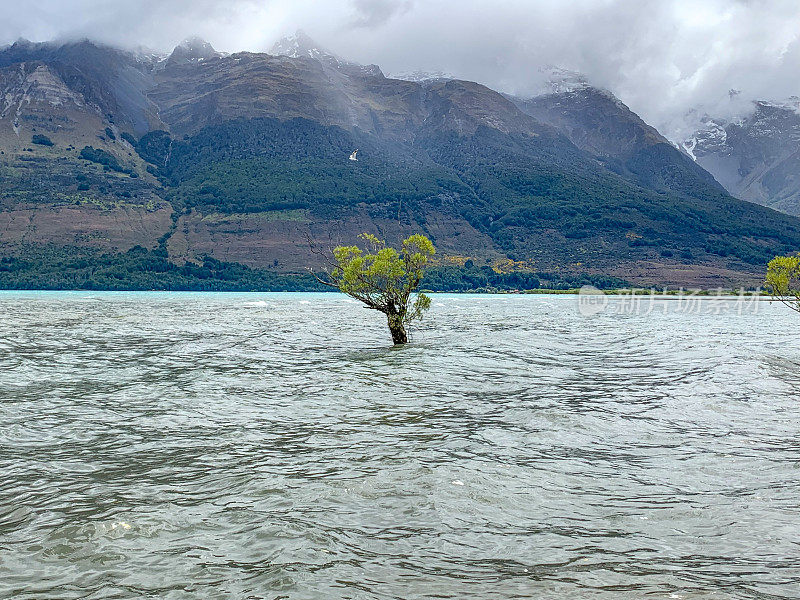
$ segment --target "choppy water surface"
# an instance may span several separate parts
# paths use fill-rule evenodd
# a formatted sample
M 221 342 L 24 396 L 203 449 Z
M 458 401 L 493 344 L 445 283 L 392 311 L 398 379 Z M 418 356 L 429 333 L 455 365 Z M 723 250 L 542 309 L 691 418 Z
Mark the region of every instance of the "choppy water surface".
M 406 348 L 391 348 L 381 317 L 335 294 L 121 294 L 77 293 L 0 293 L 0 598 L 624 598 L 800 598 L 800 318 L 783 307 L 763 303 L 757 311 L 676 311 L 674 299 L 648 313 L 580 316 L 573 296 L 435 296 L 431 317 Z

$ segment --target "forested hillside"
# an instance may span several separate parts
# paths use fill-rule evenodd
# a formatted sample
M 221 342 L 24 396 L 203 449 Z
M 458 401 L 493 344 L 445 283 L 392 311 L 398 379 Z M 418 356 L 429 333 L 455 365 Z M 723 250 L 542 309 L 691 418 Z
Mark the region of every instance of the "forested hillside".
M 414 230 L 427 234 L 438 247 L 436 285 L 455 289 L 551 287 L 589 280 L 603 284 L 728 286 L 758 284 L 768 258 L 800 247 L 800 220 L 731 197 L 704 171 L 661 140 L 655 131 L 617 103 L 584 95 L 565 100 L 514 101 L 475 83 L 450 80 L 415 82 L 385 78 L 379 70 L 323 57 L 318 59 L 245 53 L 223 56 L 206 47 L 185 47 L 168 59 L 138 57 L 85 42 L 72 46 L 16 45 L 0 53 L 5 96 L 14 100 L 0 117 L 0 248 L 3 258 L 0 286 L 217 289 L 290 289 L 311 285 L 305 269 L 319 265 L 306 238 L 323 245 L 350 242 L 365 230 L 394 241 Z

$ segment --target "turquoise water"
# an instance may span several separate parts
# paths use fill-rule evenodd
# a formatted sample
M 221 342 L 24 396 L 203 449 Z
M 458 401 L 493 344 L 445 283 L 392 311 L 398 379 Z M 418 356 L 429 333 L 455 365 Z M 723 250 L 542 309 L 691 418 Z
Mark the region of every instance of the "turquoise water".
M 224 294 L 0 292 L 0 598 L 680 598 L 800 598 L 800 351 L 796 334 L 800 316 L 766 301 L 743 308 L 731 300 L 658 301 L 637 307 L 615 298 L 591 317 L 581 313 L 575 296 L 497 296 L 435 295 L 429 320 L 413 330 L 411 345 L 392 349 L 382 316 L 332 294 Z

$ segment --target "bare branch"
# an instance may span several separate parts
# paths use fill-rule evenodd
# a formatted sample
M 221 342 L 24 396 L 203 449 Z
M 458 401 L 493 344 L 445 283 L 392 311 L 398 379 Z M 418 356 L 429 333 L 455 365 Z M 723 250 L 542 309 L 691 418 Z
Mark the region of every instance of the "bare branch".
M 311 253 L 321 258 L 326 265 L 333 270 L 337 265 L 333 257 L 333 251 L 331 247 L 327 252 L 318 248 L 316 246 L 309 230 L 308 232 L 304 232 L 304 236 L 308 243 Z
M 338 289 L 340 287 L 334 283 L 325 280 L 321 278 L 314 272 L 313 268 L 309 267 L 307 269 L 310 274 L 320 283 L 326 286 Z

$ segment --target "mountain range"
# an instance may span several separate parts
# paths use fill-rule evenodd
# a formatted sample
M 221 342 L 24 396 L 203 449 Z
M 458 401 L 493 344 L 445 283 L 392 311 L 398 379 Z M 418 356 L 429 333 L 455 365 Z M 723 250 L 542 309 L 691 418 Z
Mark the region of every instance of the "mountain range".
M 379 67 L 343 60 L 300 34 L 279 42 L 270 53 L 220 53 L 200 39 L 189 39 L 167 56 L 116 49 L 85 40 L 61 44 L 20 41 L 0 51 L 0 287 L 101 287 L 239 289 L 304 286 L 291 276 L 319 264 L 308 244 L 351 243 L 360 232 L 371 231 L 393 242 L 410 232 L 423 231 L 437 244 L 437 266 L 429 285 L 444 289 L 547 287 L 590 283 L 716 287 L 759 284 L 768 258 L 800 248 L 800 219 L 731 196 L 728 180 L 717 176 L 697 143 L 693 155 L 677 148 L 610 93 L 579 79 L 532 98 L 509 97 L 479 84 L 441 74 L 386 77 Z
M 800 98 L 790 98 L 782 102 L 754 101 L 750 113 L 736 119 L 726 119 L 705 115 L 700 128 L 682 144 L 683 149 L 701 166 L 713 175 L 735 197 L 754 202 L 794 215 L 800 215 Z

